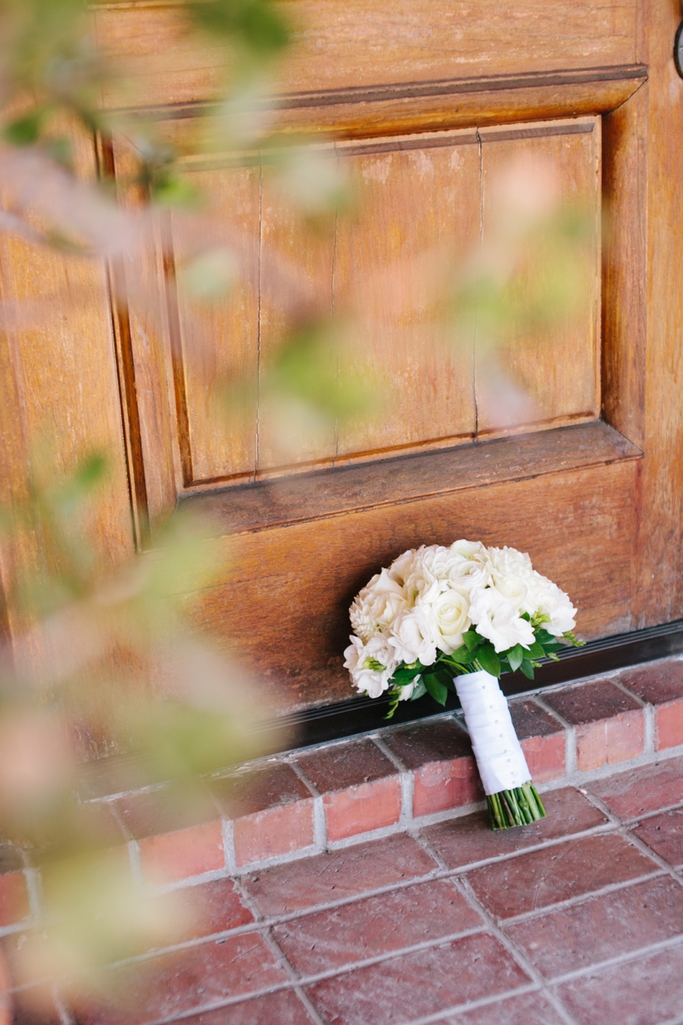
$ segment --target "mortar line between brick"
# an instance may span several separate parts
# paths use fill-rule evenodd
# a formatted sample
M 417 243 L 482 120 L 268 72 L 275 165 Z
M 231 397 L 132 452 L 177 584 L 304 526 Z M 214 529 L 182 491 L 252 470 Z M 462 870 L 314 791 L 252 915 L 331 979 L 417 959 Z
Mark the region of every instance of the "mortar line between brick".
M 634 816 L 624 817 L 622 821 L 629 828 L 649 819 L 672 811 L 683 810 L 683 800 L 673 804 L 664 806 L 653 811 L 645 812 L 638 816 Z
M 463 878 L 459 882 L 459 887 L 464 897 L 485 921 L 489 931 L 508 952 L 527 975 L 539 986 L 539 990 L 563 1019 L 566 1025 L 575 1025 L 574 1021 L 567 1014 L 564 1008 L 554 994 L 547 989 L 544 978 L 523 952 L 504 931 L 499 925 L 495 917 L 485 906 L 476 895 L 467 879 Z
M 294 990 L 311 1018 L 315 1025 L 328 1025 L 323 1020 L 318 1011 L 305 991 L 302 987 L 298 986 Z
M 256 909 L 256 921 L 205 936 L 199 937 L 166 947 L 154 949 L 133 957 L 111 963 L 108 967 L 113 969 L 150 960 L 168 953 L 172 953 L 256 931 L 260 928 L 268 928 L 353 904 L 369 898 L 399 891 L 413 886 L 440 880 L 456 879 L 476 869 L 492 865 L 541 850 L 559 846 L 566 842 L 617 831 L 617 827 L 606 823 L 581 832 L 560 838 L 556 838 L 513 852 L 507 852 L 496 857 L 451 868 L 441 861 L 442 867 L 438 863 L 433 870 L 421 876 L 403 880 L 357 894 L 280 915 L 268 916 L 259 911 L 253 899 L 249 895 L 249 910 Z M 237 877 L 233 881 L 241 894 L 249 892 L 241 878 Z M 420 837 L 414 837 L 433 858 L 428 841 Z M 620 888 L 623 884 L 609 884 L 605 889 Z M 605 891 L 591 891 L 588 897 L 595 896 Z M 581 895 L 569 901 L 580 902 L 585 898 Z M 663 874 L 654 871 L 644 878 Z M 540 909 L 540 914 L 548 909 Z M 560 905 L 551 905 L 553 909 Z
M 309 976 L 301 976 L 298 980 L 290 979 L 285 982 L 208 1004 L 202 1004 L 171 1017 L 166 1017 L 147 1022 L 146 1025 L 170 1025 L 174 1022 L 184 1020 L 195 1015 L 203 1014 L 262 996 L 273 994 L 285 990 L 291 990 L 304 986 L 308 986 L 324 980 L 349 973 L 350 971 L 383 963 L 395 958 L 440 946 L 473 935 L 477 935 L 485 931 L 485 926 L 474 929 L 466 930 L 402 948 L 374 957 Z
M 683 933 L 678 936 L 659 941 L 600 962 L 556 976 L 549 980 L 548 984 L 554 987 L 579 979 L 585 976 L 606 971 L 613 967 L 639 960 L 664 950 L 683 945 Z
M 376 747 L 386 756 L 400 773 L 401 797 L 401 811 L 398 825 L 405 829 L 410 827 L 413 822 L 414 775 L 399 756 L 395 754 L 378 734 L 371 738 Z
M 652 849 L 629 829 L 625 827 L 622 832 L 625 838 L 642 853 L 647 856 L 665 872 L 678 882 L 681 885 L 683 885 L 683 879 L 675 867 L 668 863 L 665 859 Z
M 550 913 L 569 910 L 595 899 L 650 881 L 664 877 L 667 873 L 662 870 L 657 870 L 620 882 L 607 884 L 603 887 L 560 901 L 513 916 L 504 919 L 504 927 L 543 917 Z
M 537 693 L 533 695 L 535 701 L 546 713 L 550 715 L 563 727 L 565 734 L 565 777 L 569 776 L 573 773 L 577 771 L 577 750 L 576 731 L 575 726 L 566 719 L 551 706 L 544 701 L 540 694 Z
M 541 988 L 536 984 L 528 984 L 503 993 L 485 997 L 452 1006 L 419 1018 L 401 1022 L 400 1025 L 432 1025 L 436 1023 L 440 1025 L 449 1015 L 456 1015 L 501 1003 L 514 996 L 521 996 L 539 992 Z

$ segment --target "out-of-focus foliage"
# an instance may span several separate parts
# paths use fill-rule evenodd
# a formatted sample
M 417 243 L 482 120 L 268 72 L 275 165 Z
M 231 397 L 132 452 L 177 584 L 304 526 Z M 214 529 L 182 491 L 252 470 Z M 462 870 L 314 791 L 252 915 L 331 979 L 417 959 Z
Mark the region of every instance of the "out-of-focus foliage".
M 33 479 L 25 503 L 4 512 L 2 544 L 13 542 L 25 531 L 40 532 L 49 555 L 38 574 L 19 579 L 9 601 L 31 613 L 33 622 L 2 657 L 0 681 L 0 838 L 27 852 L 41 866 L 43 927 L 14 951 L 11 965 L 16 978 L 27 983 L 47 973 L 78 1001 L 86 993 L 107 997 L 111 976 L 101 970 L 106 964 L 157 945 L 168 945 L 187 928 L 187 907 L 168 897 L 164 903 L 142 898 L 122 851 L 104 852 L 112 837 L 83 797 L 78 760 L 87 737 L 114 736 L 135 753 L 133 774 L 138 780 L 173 781 L 173 792 L 159 791 L 156 800 L 169 821 L 182 825 L 185 813 L 210 800 L 200 777 L 262 753 L 277 738 L 263 729 L 264 706 L 256 684 L 237 663 L 224 656 L 193 626 L 190 596 L 226 570 L 207 561 L 203 527 L 184 516 L 173 517 L 153 550 L 103 577 L 83 527 L 89 504 L 106 482 L 107 460 L 95 455 L 78 466 L 68 479 L 50 479 L 45 457 L 34 460 L 44 476 Z

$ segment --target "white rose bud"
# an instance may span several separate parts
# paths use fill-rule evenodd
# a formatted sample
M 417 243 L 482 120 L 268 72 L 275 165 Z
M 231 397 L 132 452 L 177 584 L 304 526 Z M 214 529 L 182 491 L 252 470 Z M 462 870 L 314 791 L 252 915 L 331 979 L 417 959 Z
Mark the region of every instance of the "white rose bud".
M 429 610 L 436 632 L 436 643 L 438 648 L 446 654 L 450 654 L 463 644 L 463 633 L 470 627 L 469 606 L 469 600 L 456 590 L 449 590 L 438 596 L 431 606 Z

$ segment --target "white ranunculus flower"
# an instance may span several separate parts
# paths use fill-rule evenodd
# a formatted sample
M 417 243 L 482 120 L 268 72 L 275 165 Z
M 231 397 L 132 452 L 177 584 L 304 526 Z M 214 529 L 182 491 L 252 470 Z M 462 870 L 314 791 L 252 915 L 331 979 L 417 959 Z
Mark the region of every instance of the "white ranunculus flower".
M 407 579 L 413 573 L 418 561 L 415 550 L 408 550 L 396 559 L 391 565 L 388 571 L 388 575 L 403 588 Z
M 394 623 L 393 634 L 388 640 L 396 652 L 396 660 L 411 664 L 418 660 L 424 665 L 431 665 L 435 660 L 437 655 L 436 642 L 436 631 L 433 623 L 425 608 L 421 606 L 402 613 Z
M 559 587 L 547 578 L 535 573 L 534 576 L 539 578 L 533 582 L 532 588 L 535 607 L 535 611 L 548 616 L 550 620 L 542 625 L 550 633 L 559 637 L 563 634 L 574 629 L 575 623 L 576 610 L 566 593 L 562 591 Z
M 365 645 L 358 637 L 351 635 L 351 645 L 344 650 L 344 665 L 349 671 L 355 686 L 361 693 L 366 692 L 370 698 L 377 698 L 388 688 L 390 679 L 398 663 L 391 648 L 387 644 L 386 638 L 376 635 Z M 376 664 L 383 665 L 382 669 L 377 669 Z
M 398 613 L 407 606 L 402 587 L 388 575 L 386 568 L 380 574 L 376 574 L 360 592 L 350 607 L 350 619 L 355 632 L 365 643 L 375 634 L 384 627 L 389 627 Z
M 442 583 L 422 561 L 418 561 L 403 588 L 410 605 L 415 605 L 418 601 L 429 602 L 442 590 Z
M 496 652 L 505 651 L 519 643 L 528 648 L 534 643 L 534 634 L 530 623 L 518 615 L 518 610 L 494 588 L 490 587 L 473 595 L 470 607 L 470 616 L 479 633 L 491 641 Z
M 438 648 L 446 654 L 450 654 L 463 644 L 463 634 L 471 624 L 469 613 L 469 599 L 456 590 L 450 589 L 441 593 L 427 610 L 433 622 L 436 634 L 436 643 Z

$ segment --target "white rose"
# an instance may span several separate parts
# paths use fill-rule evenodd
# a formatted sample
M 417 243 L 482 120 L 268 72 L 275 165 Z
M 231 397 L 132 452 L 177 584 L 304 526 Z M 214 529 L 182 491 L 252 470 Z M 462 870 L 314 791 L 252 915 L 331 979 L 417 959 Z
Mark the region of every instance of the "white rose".
M 437 647 L 446 654 L 450 654 L 463 644 L 463 633 L 470 627 L 469 606 L 469 599 L 456 590 L 448 590 L 439 595 L 428 610 L 435 628 Z
M 417 559 L 412 571 L 405 581 L 404 592 L 410 604 L 415 605 L 418 601 L 427 602 L 432 601 L 445 585 L 444 582 L 440 581 L 422 559 Z
M 449 562 L 448 579 L 454 588 L 469 594 L 473 589 L 486 587 L 490 581 L 490 572 L 486 549 L 481 543 L 460 540 L 453 543 L 449 550 Z
M 395 651 L 397 660 L 411 664 L 419 659 L 423 665 L 430 665 L 436 660 L 436 633 L 433 622 L 423 607 L 418 607 L 402 613 L 394 623 L 393 636 L 388 639 Z
M 521 613 L 525 612 L 531 615 L 535 610 L 534 600 L 530 590 L 531 581 L 534 574 L 529 555 L 506 546 L 502 549 L 490 548 L 488 555 L 491 581 L 491 585 Z
M 494 588 L 487 588 L 474 594 L 470 607 L 470 616 L 479 633 L 491 641 L 496 652 L 505 651 L 519 643 L 528 649 L 534 642 L 534 634 L 530 623 L 519 616 L 515 607 Z

